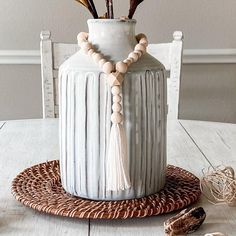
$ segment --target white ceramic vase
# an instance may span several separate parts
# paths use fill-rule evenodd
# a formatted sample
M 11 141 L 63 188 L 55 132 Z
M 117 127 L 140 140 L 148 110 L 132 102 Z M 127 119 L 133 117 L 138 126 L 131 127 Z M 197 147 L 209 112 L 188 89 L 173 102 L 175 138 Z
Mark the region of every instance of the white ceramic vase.
M 165 184 L 166 154 L 166 86 L 165 69 L 157 60 L 148 54 L 143 55 L 140 60 L 130 66 L 123 84 L 123 102 L 124 124 L 128 140 L 129 168 L 132 187 L 127 190 L 115 192 L 106 190 L 106 162 L 111 124 L 111 95 L 110 88 L 106 80 L 106 76 L 93 61 L 90 57 L 79 50 L 60 67 L 59 78 L 60 110 L 60 162 L 62 185 L 67 192 L 80 197 L 98 200 L 117 200 L 138 198 L 158 192 Z M 89 40 L 106 58 L 115 62 L 126 59 L 137 43 L 135 36 L 135 20 L 100 20 L 88 20 L 89 32 Z

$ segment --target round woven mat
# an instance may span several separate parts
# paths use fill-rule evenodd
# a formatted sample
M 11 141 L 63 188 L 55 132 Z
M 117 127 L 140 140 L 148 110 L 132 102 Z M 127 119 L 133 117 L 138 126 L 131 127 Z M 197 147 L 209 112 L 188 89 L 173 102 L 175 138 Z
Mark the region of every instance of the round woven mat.
M 16 199 L 25 205 L 41 212 L 68 217 L 99 219 L 116 219 L 121 218 L 123 219 L 135 217 L 143 217 L 162 214 L 181 209 L 197 201 L 201 194 L 199 183 L 199 179 L 189 172 L 181 168 L 169 165 L 167 168 L 167 182 L 165 188 L 158 193 L 138 199 L 117 201 L 94 201 L 71 196 L 65 192 L 61 185 L 59 167 L 59 161 L 52 161 L 40 164 L 27 169 L 18 175 L 14 180 L 12 184 L 12 192 Z

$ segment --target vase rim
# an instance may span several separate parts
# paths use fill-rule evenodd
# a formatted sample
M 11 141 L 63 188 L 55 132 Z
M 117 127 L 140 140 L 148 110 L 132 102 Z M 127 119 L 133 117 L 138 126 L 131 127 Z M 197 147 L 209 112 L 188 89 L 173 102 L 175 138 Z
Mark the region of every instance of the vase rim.
M 134 19 L 124 19 L 117 18 L 113 19 L 89 19 L 88 18 L 87 23 L 115 23 L 113 22 L 118 23 L 130 23 L 135 24 L 137 21 Z

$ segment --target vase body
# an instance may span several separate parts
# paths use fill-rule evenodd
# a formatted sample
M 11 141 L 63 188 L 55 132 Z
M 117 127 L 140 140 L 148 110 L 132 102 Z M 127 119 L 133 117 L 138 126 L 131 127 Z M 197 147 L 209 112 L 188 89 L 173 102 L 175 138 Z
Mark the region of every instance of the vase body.
M 90 57 L 79 51 L 60 66 L 59 79 L 60 129 L 60 169 L 63 188 L 72 195 L 95 200 L 120 200 L 138 198 L 155 193 L 162 189 L 165 184 L 166 154 L 166 86 L 165 69 L 157 60 L 148 54 L 143 55 L 138 62 L 131 65 L 125 77 L 122 87 L 122 100 L 124 119 L 124 123 L 128 144 L 129 170 L 132 188 L 115 192 L 106 190 L 106 163 L 111 125 L 112 99 L 110 88 L 106 76 Z M 125 21 L 117 20 L 89 20 L 89 41 L 109 60 L 115 62 L 126 59 L 137 43 L 135 36 L 135 27 L 136 21 L 132 20 Z

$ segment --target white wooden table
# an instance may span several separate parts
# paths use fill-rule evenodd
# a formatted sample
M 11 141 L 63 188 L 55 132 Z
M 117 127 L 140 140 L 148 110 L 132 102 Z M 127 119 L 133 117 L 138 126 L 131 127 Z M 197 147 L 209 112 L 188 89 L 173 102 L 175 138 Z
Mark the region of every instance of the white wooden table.
M 156 236 L 164 236 L 163 223 L 167 218 L 172 216 L 172 214 L 142 219 L 116 220 L 112 221 L 67 219 L 67 218 L 51 216 L 40 213 L 25 207 L 16 201 L 11 194 L 11 181 L 17 174 L 26 168 L 38 163 L 48 160 L 58 159 L 59 155 L 58 148 L 58 121 L 55 119 L 47 120 L 29 120 L 0 122 L 0 231 L 0 235 L 35 236 L 39 235 L 46 236 L 72 235 L 81 236 L 87 235 L 98 236 L 115 235 Z M 168 163 L 180 166 L 192 172 L 198 176 L 201 176 L 201 170 L 211 165 L 220 165 L 218 164 L 230 165 L 236 169 L 236 125 L 228 124 L 193 121 L 169 121 L 168 130 Z M 208 232 L 220 231 L 225 234 L 235 236 L 236 234 L 236 208 L 231 208 L 227 206 L 214 206 L 209 203 L 202 197 L 201 201 L 196 205 L 203 206 L 207 213 L 207 218 L 204 224 L 197 232 L 191 235 L 203 235 Z

